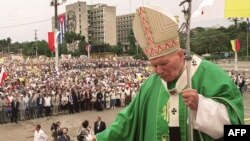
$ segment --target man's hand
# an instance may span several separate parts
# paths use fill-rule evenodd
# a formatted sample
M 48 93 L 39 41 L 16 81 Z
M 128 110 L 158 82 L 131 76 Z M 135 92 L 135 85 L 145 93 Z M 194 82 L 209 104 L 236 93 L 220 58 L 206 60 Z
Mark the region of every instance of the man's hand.
M 192 110 L 197 111 L 198 107 L 199 97 L 197 91 L 195 89 L 191 89 L 189 88 L 182 91 L 182 93 L 183 99 L 186 105 Z

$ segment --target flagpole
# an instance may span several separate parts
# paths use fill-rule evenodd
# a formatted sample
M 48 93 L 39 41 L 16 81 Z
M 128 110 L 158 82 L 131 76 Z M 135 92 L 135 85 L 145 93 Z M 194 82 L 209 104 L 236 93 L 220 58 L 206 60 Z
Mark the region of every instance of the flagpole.
M 55 22 L 54 35 L 56 35 L 55 38 L 55 68 L 57 72 L 59 71 L 58 68 L 58 48 L 57 35 L 58 27 L 57 16 L 58 18 L 57 12 L 58 0 L 54 0 L 54 6 L 55 18 L 54 16 L 55 20 L 54 18 Z
M 58 15 L 57 14 L 58 5 L 60 5 L 64 3 L 65 2 L 67 1 L 65 0 L 60 0 L 62 1 L 56 0 L 51 0 L 50 5 L 53 6 L 54 6 L 54 15 L 55 13 L 54 20 L 54 25 L 55 23 L 54 28 L 54 34 L 57 35 L 58 28 L 58 24 L 57 19 Z M 59 56 L 58 45 L 57 36 L 55 38 L 55 67 L 56 71 L 59 71 Z
M 89 44 L 87 50 L 88 48 L 88 61 L 90 57 L 90 46 Z
M 59 57 L 58 52 L 59 54 L 58 50 L 58 46 L 57 35 L 57 30 L 56 28 L 54 34 L 56 35 L 55 38 L 55 68 L 58 73 L 59 70 L 59 66 L 58 68 L 59 61 Z
M 185 23 L 184 22 L 179 30 L 180 31 L 184 34 L 186 50 L 186 57 L 187 77 L 187 86 L 188 88 L 192 88 L 191 75 L 191 61 L 192 59 L 190 45 L 190 30 L 191 16 L 192 0 L 184 0 L 178 5 L 183 7 L 184 8 L 182 12 L 184 13 Z M 189 141 L 193 141 L 193 119 L 192 115 L 191 110 L 192 109 L 188 108 L 188 115 L 189 133 Z
M 238 69 L 237 62 L 238 59 L 237 58 L 237 51 L 235 51 L 235 71 L 239 70 Z

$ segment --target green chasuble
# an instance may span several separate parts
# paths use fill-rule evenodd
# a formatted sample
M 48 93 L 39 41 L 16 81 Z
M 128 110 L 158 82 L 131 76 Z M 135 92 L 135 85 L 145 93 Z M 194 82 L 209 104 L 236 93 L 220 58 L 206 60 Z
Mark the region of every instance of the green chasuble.
M 97 141 L 162 141 L 164 137 L 168 141 L 168 116 L 166 112 L 168 105 L 169 94 L 164 87 L 161 81 L 161 78 L 156 74 L 152 74 L 143 84 L 134 100 L 130 103 L 131 104 L 118 114 L 115 120 L 107 129 L 100 133 L 96 135 Z M 209 62 L 203 59 L 198 68 L 194 74 L 192 78 L 192 88 L 197 90 L 199 94 L 205 95 L 203 97 L 211 98 L 216 101 L 225 104 L 227 109 L 228 115 L 232 124 L 243 124 L 243 120 L 244 114 L 243 107 L 242 96 L 239 90 L 231 79 L 225 71 L 220 68 L 216 65 Z M 180 93 L 179 100 L 179 122 L 181 133 L 181 141 L 188 141 L 188 126 L 187 122 L 188 118 L 188 111 L 183 101 L 181 94 Z M 194 141 L 213 141 L 213 139 L 204 133 L 194 130 Z

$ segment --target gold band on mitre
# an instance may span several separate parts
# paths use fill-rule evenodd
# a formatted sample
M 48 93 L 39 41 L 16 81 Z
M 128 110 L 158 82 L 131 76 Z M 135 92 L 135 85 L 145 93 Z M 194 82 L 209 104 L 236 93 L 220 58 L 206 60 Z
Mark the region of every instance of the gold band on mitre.
M 141 7 L 136 10 L 136 11 L 133 23 L 133 29 L 135 37 L 138 43 L 142 49 L 149 60 L 152 59 L 163 56 L 179 49 L 180 47 L 178 31 L 178 24 L 173 16 L 167 15 L 168 13 L 165 11 L 159 8 L 154 8 L 154 9 L 146 7 Z

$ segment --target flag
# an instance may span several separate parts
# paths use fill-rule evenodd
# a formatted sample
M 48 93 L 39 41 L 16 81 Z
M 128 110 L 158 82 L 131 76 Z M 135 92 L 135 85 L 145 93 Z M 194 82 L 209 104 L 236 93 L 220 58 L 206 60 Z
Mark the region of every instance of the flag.
M 58 20 L 57 18 L 58 22 L 58 31 L 60 31 L 59 39 L 58 43 L 61 44 L 63 43 L 64 38 L 64 34 L 66 30 L 66 27 L 65 22 L 66 24 L 65 16 L 66 18 L 65 13 L 62 14 L 58 15 Z
M 231 42 L 232 49 L 234 52 L 238 52 L 240 49 L 240 43 L 239 39 L 237 39 L 229 41 Z
M 0 77 L 0 86 L 2 86 L 4 81 L 7 77 L 7 73 L 4 68 L 3 65 L 1 70 Z
M 55 48 L 57 47 L 56 42 L 58 45 L 60 32 L 58 31 L 57 30 L 56 34 L 53 32 L 48 32 L 48 46 L 51 52 L 55 52 Z
M 193 12 L 192 17 L 195 17 L 205 14 L 205 12 L 204 14 L 205 10 L 204 12 L 205 8 L 212 6 L 214 2 L 214 0 L 205 0 L 201 1 L 201 3 L 199 5 L 198 9 Z
M 85 48 L 86 52 L 90 52 L 91 50 L 91 45 L 89 44 L 87 44 Z
M 200 22 L 205 22 L 215 20 L 224 19 L 224 9 L 225 0 L 196 0 L 198 1 L 194 1 L 194 4 L 191 19 L 191 24 L 196 24 L 200 25 Z
M 55 52 L 55 47 L 54 43 L 55 41 L 54 36 L 54 32 L 48 32 L 48 46 L 51 52 Z
M 235 39 L 235 50 L 238 52 L 240 49 L 240 40 L 239 39 Z
M 234 51 L 235 52 L 236 51 L 235 48 L 235 41 L 234 40 L 230 40 L 233 52 Z
M 225 17 L 227 18 L 232 17 L 245 18 L 250 17 L 250 0 L 225 0 L 225 9 L 224 7 L 225 12 L 223 13 L 225 13 Z

